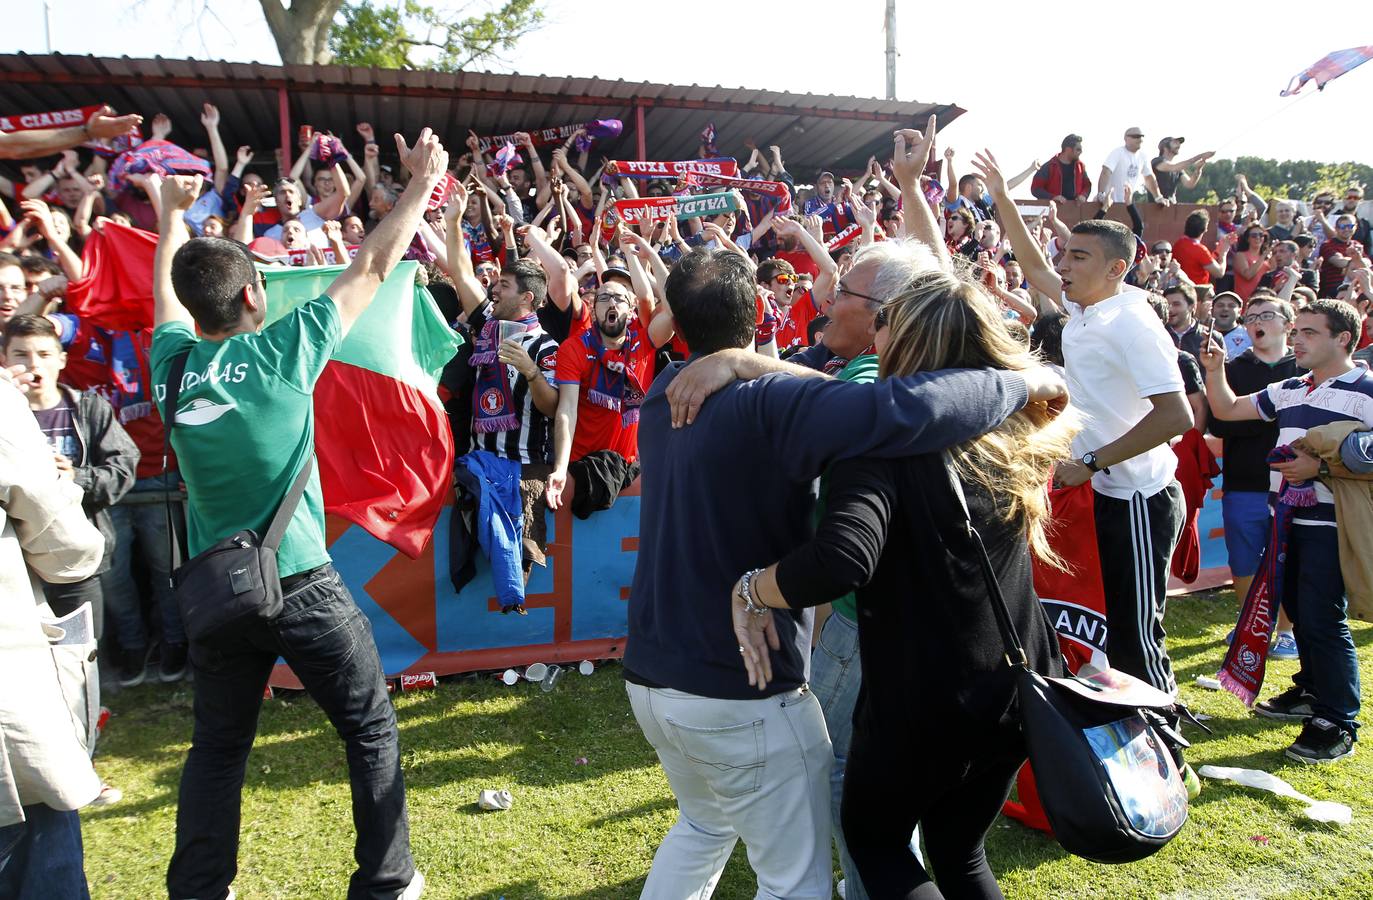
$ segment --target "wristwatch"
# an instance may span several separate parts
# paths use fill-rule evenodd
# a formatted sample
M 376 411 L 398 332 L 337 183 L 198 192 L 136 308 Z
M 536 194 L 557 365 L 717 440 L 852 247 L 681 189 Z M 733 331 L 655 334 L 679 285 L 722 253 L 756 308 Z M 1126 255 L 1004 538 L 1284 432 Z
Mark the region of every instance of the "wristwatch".
M 1110 474 L 1109 468 L 1097 466 L 1097 456 L 1095 451 L 1089 451 L 1080 459 L 1081 463 L 1094 473 L 1100 472 L 1106 474 Z
M 1318 473 L 1318 477 L 1327 478 L 1331 475 L 1329 464 L 1325 459 L 1321 459 L 1319 463 Z

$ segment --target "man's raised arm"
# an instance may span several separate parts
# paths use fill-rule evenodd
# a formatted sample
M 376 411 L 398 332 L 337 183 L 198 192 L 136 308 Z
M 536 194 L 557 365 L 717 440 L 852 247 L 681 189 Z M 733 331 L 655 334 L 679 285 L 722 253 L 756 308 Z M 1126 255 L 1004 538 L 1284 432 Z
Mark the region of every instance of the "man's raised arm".
M 371 303 L 380 284 L 395 266 L 415 234 L 433 189 L 448 167 L 448 153 L 427 126 L 422 130 L 413 147 L 407 146 L 402 136 L 396 133 L 395 139 L 400 159 L 413 176 L 392 210 L 364 240 L 351 264 L 328 288 L 327 293 L 338 309 L 344 334 Z
M 24 159 L 44 156 L 75 147 L 84 142 L 91 140 L 114 138 L 127 133 L 142 122 L 142 117 L 138 115 L 114 117 L 112 108 L 106 106 L 95 112 L 83 126 L 5 133 L 0 133 L 0 159 Z
M 974 163 L 992 195 L 997 217 L 1028 282 L 1036 291 L 1056 301 L 1062 296 L 1062 280 L 1045 259 L 1038 244 L 1030 233 L 1008 191 L 1005 180 L 993 155 L 988 149 L 975 156 Z
M 168 322 L 180 322 L 194 327 L 194 321 L 189 311 L 178 299 L 171 281 L 172 260 L 177 250 L 189 240 L 190 236 L 182 217 L 200 194 L 204 177 L 176 175 L 162 180 L 159 190 L 161 203 L 159 227 L 159 238 L 155 253 L 153 282 L 154 304 L 154 325 L 159 326 Z

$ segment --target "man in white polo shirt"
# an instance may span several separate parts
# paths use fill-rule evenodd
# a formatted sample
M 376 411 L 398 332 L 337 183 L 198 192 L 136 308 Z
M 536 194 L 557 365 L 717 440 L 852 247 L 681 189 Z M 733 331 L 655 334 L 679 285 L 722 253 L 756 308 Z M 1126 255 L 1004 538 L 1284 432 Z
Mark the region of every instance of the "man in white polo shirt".
M 1112 666 L 1173 694 L 1177 686 L 1164 644 L 1163 618 L 1170 559 L 1182 526 L 1184 505 L 1169 440 L 1192 427 L 1192 418 L 1177 363 L 1177 350 L 1141 290 L 1123 287 L 1123 279 L 1135 262 L 1137 243 L 1127 227 L 1108 220 L 1086 220 L 1073 228 L 1057 272 L 1049 266 L 1019 216 L 1003 217 L 1004 227 L 1029 283 L 1046 296 L 1061 297 L 1069 318 L 1061 337 L 1071 400 L 1084 414 L 1085 426 L 1072 446 L 1077 459 L 1058 465 L 1055 480 L 1069 486 L 1092 481 L 1108 623 L 1108 654 Z M 999 209 L 1014 208 L 993 158 L 979 159 L 985 180 Z

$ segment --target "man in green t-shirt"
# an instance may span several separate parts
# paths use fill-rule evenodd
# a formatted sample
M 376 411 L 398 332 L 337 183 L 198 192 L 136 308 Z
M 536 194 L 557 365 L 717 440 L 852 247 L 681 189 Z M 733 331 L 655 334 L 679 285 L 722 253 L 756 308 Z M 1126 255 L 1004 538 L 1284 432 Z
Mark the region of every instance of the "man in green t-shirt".
M 448 155 L 426 127 L 412 149 L 396 134 L 397 149 L 412 178 L 396 205 L 364 241 L 353 260 L 325 292 L 264 328 L 267 298 L 247 247 L 221 238 L 190 239 L 182 217 L 201 191 L 200 177 L 175 176 L 163 182 L 160 234 L 154 265 L 155 328 L 150 356 L 154 394 L 161 413 L 172 363 L 188 353 L 171 438 L 187 488 L 188 549 L 193 556 L 242 528 L 264 533 L 285 494 L 313 453 L 313 388 L 329 359 L 410 243 L 435 186 L 447 170 Z M 277 551 L 284 609 L 276 618 L 237 638 L 204 645 L 192 640 L 188 653 L 194 670 L 194 731 L 180 786 L 176 847 L 166 876 L 170 897 L 229 898 L 237 864 L 241 786 L 267 678 L 280 655 L 333 722 L 346 745 L 353 799 L 356 867 L 346 896 L 371 900 L 419 897 L 424 881 L 412 860 L 395 716 L 369 624 L 331 564 L 326 547 L 321 489 L 315 470 Z

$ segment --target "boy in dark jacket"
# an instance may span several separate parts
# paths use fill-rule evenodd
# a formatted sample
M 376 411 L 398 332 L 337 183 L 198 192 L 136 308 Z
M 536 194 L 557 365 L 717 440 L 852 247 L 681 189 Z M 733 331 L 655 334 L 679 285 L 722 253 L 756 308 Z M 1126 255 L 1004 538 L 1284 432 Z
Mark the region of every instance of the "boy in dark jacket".
M 82 581 L 66 584 L 45 584 L 45 593 L 55 616 L 63 617 L 88 601 L 91 605 L 97 639 L 103 626 L 103 606 L 99 575 L 107 570 L 116 537 L 108 511 L 133 486 L 139 455 L 137 446 L 118 422 L 108 401 L 93 393 L 80 393 L 57 382 L 66 360 L 54 323 L 42 315 L 19 315 L 5 324 L 5 365 L 24 365 L 35 377 L 26 399 L 52 449 L 60 477 L 71 480 L 85 492 L 83 508 L 105 539 L 105 555 L 95 573 Z

